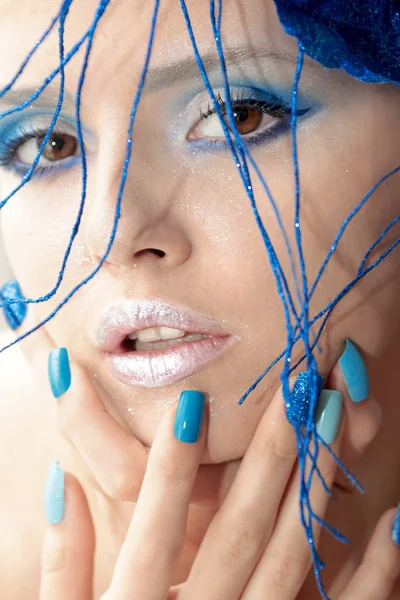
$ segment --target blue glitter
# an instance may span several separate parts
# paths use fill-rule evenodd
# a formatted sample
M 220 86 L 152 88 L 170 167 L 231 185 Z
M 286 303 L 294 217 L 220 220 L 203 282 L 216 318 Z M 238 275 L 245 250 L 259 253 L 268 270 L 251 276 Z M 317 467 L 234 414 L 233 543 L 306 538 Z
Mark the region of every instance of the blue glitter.
M 301 426 L 306 426 L 308 421 L 310 406 L 310 377 L 308 371 L 304 371 L 299 373 L 296 379 L 290 394 L 290 400 L 286 404 L 287 418 L 291 424 Z M 324 379 L 322 375 L 318 375 L 319 390 L 318 395 L 321 391 Z

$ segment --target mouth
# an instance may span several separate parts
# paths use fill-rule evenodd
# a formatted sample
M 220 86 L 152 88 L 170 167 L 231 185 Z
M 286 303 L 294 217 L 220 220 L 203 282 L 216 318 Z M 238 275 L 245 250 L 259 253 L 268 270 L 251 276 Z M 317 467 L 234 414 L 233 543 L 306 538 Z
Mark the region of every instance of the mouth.
M 141 300 L 112 307 L 101 318 L 97 332 L 97 346 L 105 355 L 108 365 L 118 380 L 127 385 L 135 387 L 158 387 L 178 382 L 201 369 L 204 365 L 224 352 L 237 338 L 227 333 L 212 318 L 193 311 L 183 306 L 168 304 L 159 300 Z

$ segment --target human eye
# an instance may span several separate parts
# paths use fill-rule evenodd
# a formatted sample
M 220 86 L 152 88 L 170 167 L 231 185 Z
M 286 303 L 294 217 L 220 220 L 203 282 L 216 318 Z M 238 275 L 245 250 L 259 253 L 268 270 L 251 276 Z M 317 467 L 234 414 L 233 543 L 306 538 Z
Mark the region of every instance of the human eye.
M 267 138 L 274 138 L 290 130 L 291 116 L 291 104 L 272 94 L 266 94 L 259 91 L 245 88 L 236 90 L 231 90 L 230 101 L 232 106 L 233 116 L 237 130 L 242 139 L 248 143 L 255 142 L 259 143 Z M 196 142 L 205 141 L 211 144 L 226 144 L 225 134 L 222 125 L 214 107 L 209 102 L 205 109 L 200 108 L 200 118 L 190 130 L 186 140 L 190 142 Z M 226 102 L 219 92 L 216 98 L 225 122 L 230 131 Z M 305 115 L 311 107 L 297 109 L 297 117 Z
M 49 129 L 49 125 L 29 123 L 25 120 L 14 127 L 8 127 L 5 132 L 0 132 L 0 166 L 9 171 L 24 176 L 30 169 L 38 153 L 40 147 Z M 33 177 L 54 174 L 59 171 L 72 166 L 79 160 L 79 143 L 72 129 L 72 125 L 58 121 L 49 138 L 33 173 Z

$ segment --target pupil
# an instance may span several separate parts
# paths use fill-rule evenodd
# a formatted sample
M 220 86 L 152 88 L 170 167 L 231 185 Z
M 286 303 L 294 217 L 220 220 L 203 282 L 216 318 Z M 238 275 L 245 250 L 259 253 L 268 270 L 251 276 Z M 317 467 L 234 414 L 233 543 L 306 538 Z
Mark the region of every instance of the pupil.
M 242 108 L 237 108 L 233 111 L 233 115 L 235 119 L 236 122 L 242 123 L 246 121 L 249 117 L 249 109 L 244 107 Z
M 51 140 L 51 145 L 53 149 L 57 151 L 61 151 L 64 147 L 65 146 L 65 142 L 61 137 L 57 136 Z

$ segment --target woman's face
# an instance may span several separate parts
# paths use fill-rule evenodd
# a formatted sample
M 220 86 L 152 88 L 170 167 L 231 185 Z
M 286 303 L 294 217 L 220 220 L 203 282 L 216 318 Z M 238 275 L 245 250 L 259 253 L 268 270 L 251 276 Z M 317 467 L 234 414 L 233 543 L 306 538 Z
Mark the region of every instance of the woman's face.
M 246 192 L 197 68 L 179 1 L 162 2 L 148 76 L 134 127 L 131 162 L 128 170 L 116 240 L 105 263 L 92 282 L 84 286 L 45 327 L 56 346 L 67 346 L 71 357 L 89 370 L 109 411 L 150 447 L 162 415 L 183 389 L 200 389 L 210 396 L 210 429 L 203 463 L 229 461 L 243 456 L 260 416 L 279 383 L 279 364 L 239 408 L 237 400 L 287 344 L 284 316 L 276 285 Z M 359 83 L 341 71 L 326 70 L 306 57 L 298 95 L 298 145 L 301 187 L 301 228 L 308 280 L 311 284 L 344 218 L 382 175 L 396 166 L 400 150 L 400 104 L 397 93 L 386 87 Z M 85 210 L 60 290 L 50 301 L 33 306 L 35 319 L 44 319 L 70 291 L 98 265 L 111 233 L 120 178 L 125 158 L 128 119 L 142 69 L 152 13 L 151 3 L 134 0 L 112 2 L 98 28 L 82 94 L 81 114 L 88 172 Z M 288 110 L 297 57 L 297 42 L 282 31 L 271 0 L 224 0 L 222 35 L 238 126 L 274 197 L 294 248 L 294 174 Z M 10 200 L 2 213 L 3 232 L 10 261 L 26 296 L 36 298 L 48 293 L 55 284 L 80 205 L 82 180 L 74 112 L 74 98 L 82 65 L 85 45 L 66 67 L 66 98 L 57 125 L 58 137 L 51 140 L 39 165 L 40 172 Z M 363 281 L 334 311 L 316 357 L 324 374 L 338 357 L 343 337 L 351 337 L 368 354 L 378 354 L 397 332 L 400 312 L 396 309 L 400 280 L 393 276 L 397 251 Z M 149 359 L 149 347 L 115 349 L 126 356 L 112 359 L 105 350 L 120 343 L 121 330 L 101 347 L 98 330 L 101 315 L 111 307 L 139 301 L 139 310 L 162 325 L 182 325 L 184 332 L 212 331 L 201 322 L 197 328 L 175 307 L 168 322 L 160 322 L 160 307 L 140 303 L 155 300 L 200 312 L 215 322 L 215 332 L 229 337 L 194 342 L 183 358 L 182 347 L 164 351 L 164 358 Z M 311 301 L 310 316 L 317 314 L 354 277 L 367 249 L 398 212 L 398 176 L 383 184 L 350 224 Z M 57 87 L 24 109 L 0 121 L 1 198 L 10 194 L 34 159 L 42 130 L 49 126 L 57 103 Z M 27 0 L 2 8 L 0 47 L 0 87 L 6 85 L 54 15 L 50 3 L 38 0 L 33 11 Z M 196 39 L 212 85 L 222 105 L 225 95 L 206 3 L 189 0 L 188 6 Z M 27 97 L 24 88 L 37 88 L 58 63 L 57 30 L 33 58 L 14 88 L 22 101 Z M 289 282 L 293 281 L 282 235 L 267 197 L 256 175 L 251 171 L 255 200 Z M 69 51 L 88 27 L 98 2 L 75 0 L 66 23 L 65 52 Z M 15 152 L 7 152 L 18 136 L 31 135 Z M 18 101 L 9 94 L 2 99 L 1 111 Z M 131 316 L 117 315 L 117 321 L 132 329 Z M 380 250 L 386 249 L 395 238 L 390 234 Z M 146 329 L 150 322 L 141 320 L 139 329 Z M 141 368 L 134 373 L 139 356 Z

